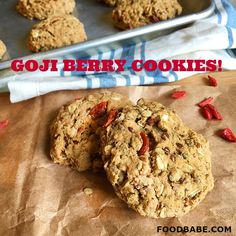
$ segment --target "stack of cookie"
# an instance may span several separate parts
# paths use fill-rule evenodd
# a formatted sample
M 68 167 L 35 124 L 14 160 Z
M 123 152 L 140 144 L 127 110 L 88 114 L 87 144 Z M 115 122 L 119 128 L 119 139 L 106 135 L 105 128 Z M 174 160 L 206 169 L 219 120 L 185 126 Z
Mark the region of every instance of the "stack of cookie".
M 106 174 L 116 193 L 128 206 L 144 216 L 155 218 L 176 217 L 184 215 L 199 204 L 213 187 L 214 183 L 211 168 L 209 145 L 208 141 L 201 135 L 195 132 L 185 125 L 173 110 L 165 107 L 157 102 L 147 101 L 140 99 L 135 106 L 125 97 L 119 94 L 105 92 L 78 99 L 62 107 L 51 127 L 51 156 L 55 163 L 69 165 L 80 171 L 101 168 L 105 170 Z
M 75 0 L 31 0 L 30 2 L 27 0 L 19 0 L 17 7 L 18 12 L 25 17 L 31 20 L 35 19 L 44 20 L 34 26 L 30 33 L 28 44 L 31 51 L 35 52 L 44 51 L 74 44 L 85 41 L 87 38 L 83 25 L 80 20 L 70 14 L 72 13 L 75 7 Z
M 178 1 L 179 0 L 102 0 L 110 6 L 115 6 L 115 9 L 113 11 L 112 16 L 115 26 L 123 30 L 136 28 L 142 26 L 161 21 L 174 18 L 182 13 L 182 8 Z

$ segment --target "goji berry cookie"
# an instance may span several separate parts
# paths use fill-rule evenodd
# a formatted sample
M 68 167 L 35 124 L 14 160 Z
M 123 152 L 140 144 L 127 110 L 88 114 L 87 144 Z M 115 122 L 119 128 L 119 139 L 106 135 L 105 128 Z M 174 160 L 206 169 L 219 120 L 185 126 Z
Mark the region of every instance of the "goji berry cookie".
M 4 43 L 0 40 L 0 60 L 1 60 L 3 56 L 6 52 L 6 47 Z
M 22 15 L 27 18 L 31 20 L 35 18 L 36 19 L 42 20 L 54 15 L 64 15 L 71 14 L 73 11 L 75 7 L 75 0 L 24 0 L 19 0 L 17 6 L 17 11 Z
M 35 52 L 44 51 L 74 44 L 82 42 L 86 40 L 87 38 L 84 28 L 83 24 L 75 17 L 70 15 L 64 16 L 57 16 L 51 17 L 39 23 L 34 26 L 30 33 L 29 40 L 28 44 L 31 51 Z
M 173 18 L 181 14 L 182 10 L 181 6 L 177 0 L 125 0 L 118 4 L 118 5 L 113 11 L 112 17 L 114 22 L 117 27 L 124 30 L 127 29 L 131 29 L 135 28 L 149 24 Z
M 144 216 L 148 216 L 154 218 L 176 217 L 184 215 L 199 204 L 213 187 L 214 184 L 211 169 L 211 155 L 208 142 L 202 135 L 195 132 L 185 125 L 175 112 L 156 102 L 147 102 L 141 99 L 136 106 L 128 106 L 119 111 L 116 118 L 106 129 L 102 136 L 102 144 L 104 167 L 108 178 L 114 188 L 117 195 L 128 204 L 128 206 Z
M 109 125 L 116 115 L 116 111 L 112 109 L 117 109 L 130 102 L 125 96 L 115 93 L 105 92 L 103 93 L 97 93 L 93 95 L 90 95 L 84 98 L 78 99 L 62 107 L 51 127 L 51 152 L 50 150 L 51 157 L 55 163 L 69 165 L 75 168 L 79 171 L 84 171 L 93 167 L 96 169 L 103 166 L 100 156 L 100 131 Z

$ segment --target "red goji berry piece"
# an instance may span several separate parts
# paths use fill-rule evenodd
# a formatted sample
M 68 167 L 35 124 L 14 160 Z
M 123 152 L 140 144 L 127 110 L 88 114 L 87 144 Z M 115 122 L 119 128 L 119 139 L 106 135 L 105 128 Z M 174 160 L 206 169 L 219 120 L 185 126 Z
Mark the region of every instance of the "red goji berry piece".
M 74 99 L 76 100 L 81 100 L 83 98 L 79 96 Z
M 217 87 L 218 83 L 218 81 L 213 77 L 209 75 L 208 76 L 209 82 L 211 86 Z
M 105 113 L 107 109 L 108 102 L 102 102 L 98 104 L 91 109 L 89 115 L 91 115 L 92 118 L 95 119 L 102 116 Z
M 218 120 L 223 120 L 223 117 L 212 104 L 209 104 L 205 107 L 208 107 L 213 117 L 217 119 Z
M 198 106 L 202 108 L 203 107 L 204 107 L 209 104 L 212 104 L 210 103 L 214 100 L 212 99 L 214 98 L 210 97 L 206 99 L 199 103 L 198 102 Z
M 9 123 L 9 121 L 7 120 L 3 120 L 5 121 L 0 121 L 0 129 L 3 129 L 7 127 Z
M 228 128 L 224 128 L 226 129 L 222 130 L 221 135 L 221 137 L 228 141 L 232 142 L 236 142 L 236 137 L 233 133 L 231 129 Z
M 159 18 L 155 16 L 152 16 L 149 18 L 152 23 L 156 23 L 161 21 L 160 20 Z
M 186 91 L 177 91 L 175 92 L 170 96 L 174 99 L 179 99 L 186 96 Z
M 80 126 L 82 127 L 78 128 L 77 133 L 77 135 L 81 135 L 85 130 L 85 127 L 84 126 Z
M 141 148 L 138 153 L 139 156 L 141 156 L 145 154 L 145 153 L 149 151 L 150 144 L 148 136 L 143 132 L 141 132 L 140 135 L 142 139 L 143 143 L 142 147 Z
M 205 119 L 206 118 L 207 120 L 211 120 L 213 117 L 213 116 L 210 110 L 207 106 L 203 107 L 202 108 L 202 113 Z
M 105 128 L 106 128 L 116 119 L 118 112 L 117 110 L 113 109 L 109 112 L 109 113 L 106 121 L 103 126 Z

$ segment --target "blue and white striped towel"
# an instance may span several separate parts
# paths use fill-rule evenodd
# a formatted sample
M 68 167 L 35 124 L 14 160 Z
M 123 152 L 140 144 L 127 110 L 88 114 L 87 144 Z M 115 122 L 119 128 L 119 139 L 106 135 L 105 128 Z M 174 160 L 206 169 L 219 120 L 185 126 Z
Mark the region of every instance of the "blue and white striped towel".
M 67 72 L 60 71 L 51 73 L 46 73 L 43 78 L 41 73 L 30 73 L 6 77 L 0 81 L 0 87 L 8 86 L 11 96 L 11 102 L 17 102 L 58 90 L 69 90 L 99 88 L 104 88 L 120 86 L 141 85 L 176 81 L 195 74 L 197 72 L 164 72 L 156 71 L 151 73 L 145 72 L 135 73 L 130 69 L 130 65 L 133 60 L 138 59 L 146 60 L 150 59 L 154 60 L 169 59 L 213 59 L 222 60 L 222 68 L 232 70 L 236 69 L 236 59 L 231 57 L 225 49 L 236 48 L 236 11 L 228 0 L 215 0 L 216 8 L 214 14 L 210 17 L 206 19 L 198 21 L 191 26 L 175 32 L 169 35 L 160 37 L 153 40 L 122 48 L 103 53 L 103 52 L 86 59 L 125 59 L 128 61 L 126 70 L 124 72 L 102 73 L 97 73 Z M 77 59 L 76 54 L 71 55 L 64 56 L 69 59 Z

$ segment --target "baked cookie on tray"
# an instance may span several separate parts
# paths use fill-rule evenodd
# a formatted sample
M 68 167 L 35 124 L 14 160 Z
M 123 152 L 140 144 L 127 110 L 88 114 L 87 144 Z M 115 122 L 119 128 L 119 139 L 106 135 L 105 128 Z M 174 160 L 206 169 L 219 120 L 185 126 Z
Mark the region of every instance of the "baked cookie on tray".
M 117 195 L 128 204 L 128 206 L 144 216 L 148 216 L 154 218 L 176 217 L 181 216 L 188 212 L 199 204 L 213 187 L 214 183 L 211 168 L 211 155 L 208 142 L 202 135 L 195 132 L 185 125 L 179 117 L 171 110 L 156 102 L 147 102 L 142 99 L 134 106 L 130 105 L 119 111 L 116 118 L 106 129 L 102 136 L 102 144 L 104 167 L 108 178 L 114 188 Z
M 51 127 L 51 148 L 50 155 L 54 162 L 59 164 L 70 165 L 80 171 L 84 171 L 92 167 L 96 168 L 103 167 L 101 158 L 100 157 L 100 133 L 102 129 L 107 126 L 116 115 L 113 109 L 117 109 L 130 102 L 125 96 L 115 93 L 106 92 L 102 93 L 97 93 L 74 101 L 62 107 Z
M 6 52 L 6 47 L 4 43 L 0 40 L 0 60 L 1 60 L 3 56 Z
M 35 25 L 32 29 L 30 33 L 28 43 L 30 50 L 34 52 L 45 51 L 52 49 L 58 48 L 82 42 L 87 39 L 86 33 L 84 29 L 84 25 L 75 17 L 71 15 L 66 15 L 64 16 L 54 16 L 47 19 Z
M 113 11 L 112 16 L 115 26 L 123 30 L 136 28 L 142 26 L 173 18 L 181 14 L 182 8 L 178 1 L 179 0 L 122 0 L 118 5 Z
M 75 7 L 75 0 L 24 0 L 19 0 L 17 6 L 17 11 L 22 15 L 27 18 L 31 20 L 35 18 L 36 19 L 42 20 L 54 15 L 64 15 L 71 14 L 73 11 Z

